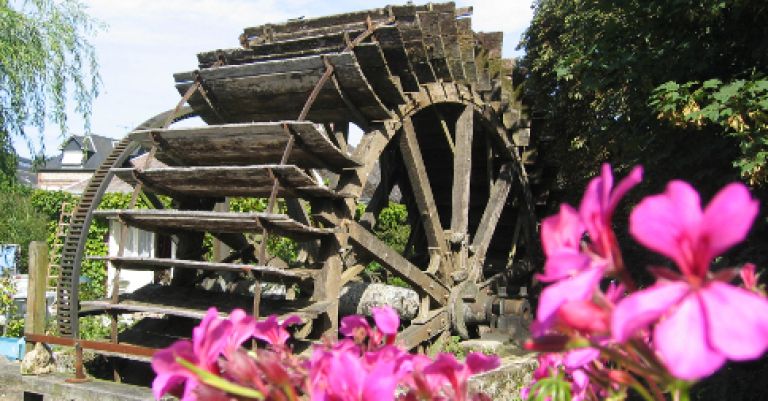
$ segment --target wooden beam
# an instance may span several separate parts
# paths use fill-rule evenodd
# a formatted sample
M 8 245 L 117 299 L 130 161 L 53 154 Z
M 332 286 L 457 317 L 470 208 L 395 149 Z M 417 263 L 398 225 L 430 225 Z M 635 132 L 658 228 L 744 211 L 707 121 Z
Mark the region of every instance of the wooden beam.
M 472 245 L 474 252 L 470 265 L 473 269 L 473 273 L 479 272 L 482 267 L 488 247 L 490 243 L 507 199 L 513 179 L 512 174 L 513 169 L 512 162 L 502 165 L 499 175 L 494 184 L 478 228 L 473 238 Z
M 438 248 L 443 252 L 447 251 L 447 247 L 430 183 L 427 174 L 413 124 L 411 118 L 404 118 L 403 127 L 400 139 L 400 148 L 409 179 L 425 230 L 429 247 Z
M 27 312 L 25 315 L 25 332 L 36 334 L 45 334 L 46 318 L 47 314 L 46 307 L 46 298 L 45 293 L 48 283 L 48 271 L 49 265 L 48 248 L 46 243 L 42 241 L 32 241 L 29 245 L 28 271 L 29 275 L 27 293 Z M 32 349 L 27 346 L 27 352 Z
M 331 237 L 324 241 L 321 252 L 325 259 L 323 266 L 316 280 L 312 298 L 316 302 L 323 302 L 327 304 L 321 325 L 323 336 L 337 336 L 339 325 L 339 302 L 342 279 L 343 262 L 337 250 L 343 245 L 340 241 L 338 237 Z
M 423 342 L 428 340 L 437 335 L 442 333 L 449 328 L 448 319 L 448 315 L 444 308 L 431 311 L 424 324 L 413 324 L 402 331 L 397 337 L 397 342 L 401 344 L 408 349 L 414 348 Z
M 385 268 L 404 280 L 414 287 L 418 291 L 423 291 L 439 304 L 445 304 L 448 299 L 449 291 L 438 281 L 428 275 L 415 266 L 385 243 L 377 238 L 365 228 L 353 221 L 347 221 L 349 240 L 358 245 Z
M 451 229 L 452 233 L 467 233 L 468 229 L 469 195 L 470 197 L 470 179 L 472 171 L 473 116 L 474 114 L 473 108 L 467 106 L 458 119 L 456 124 L 455 137 L 456 151 L 454 152 L 453 173 Z
M 287 215 L 294 220 L 304 225 L 311 226 L 311 223 L 305 207 L 302 201 L 297 198 L 284 198 L 287 210 Z M 310 258 L 315 261 L 319 250 L 319 244 L 315 241 L 307 241 L 298 243 L 299 251 L 296 260 L 302 263 L 306 263 L 309 257 Z
M 381 156 L 379 160 L 380 181 L 366 207 L 363 215 L 360 220 L 362 224 L 366 225 L 369 229 L 373 229 L 376 225 L 379 215 L 383 209 L 387 207 L 389 203 L 389 197 L 399 176 L 399 172 L 397 168 L 397 164 L 394 160 L 395 158 L 391 151 L 385 151 Z

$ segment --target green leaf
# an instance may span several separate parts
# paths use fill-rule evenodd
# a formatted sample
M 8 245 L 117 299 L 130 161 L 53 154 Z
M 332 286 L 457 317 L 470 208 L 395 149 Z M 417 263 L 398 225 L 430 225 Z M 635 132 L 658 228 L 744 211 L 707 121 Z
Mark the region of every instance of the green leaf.
M 703 88 L 710 89 L 716 88 L 722 85 L 722 81 L 718 79 L 709 79 L 711 80 L 704 81 L 702 85 Z
M 201 382 L 210 386 L 226 392 L 230 394 L 261 400 L 265 398 L 263 394 L 257 390 L 239 385 L 228 381 L 210 372 L 204 370 L 196 366 L 192 363 L 178 356 L 175 361 L 193 373 L 199 378 Z

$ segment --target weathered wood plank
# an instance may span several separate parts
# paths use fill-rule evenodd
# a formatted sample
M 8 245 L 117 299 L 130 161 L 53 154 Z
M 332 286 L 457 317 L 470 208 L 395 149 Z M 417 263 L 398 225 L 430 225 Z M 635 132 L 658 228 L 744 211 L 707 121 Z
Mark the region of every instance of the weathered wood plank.
M 283 121 L 271 123 L 253 123 L 160 130 L 139 130 L 130 134 L 131 139 L 142 143 L 145 148 L 157 146 L 156 158 L 170 165 L 179 164 L 191 166 L 210 165 L 233 165 L 274 164 L 279 163 L 289 138 L 282 126 L 288 124 L 292 135 L 297 139 L 287 162 L 302 168 L 326 168 L 335 172 L 348 168 L 355 168 L 361 164 L 332 143 L 327 135 L 319 130 L 310 122 Z
M 422 291 L 428 295 L 439 304 L 445 304 L 448 299 L 449 291 L 438 281 L 429 276 L 392 249 L 390 246 L 377 238 L 365 228 L 353 221 L 347 221 L 348 227 L 349 240 L 358 245 L 372 258 L 377 261 L 385 268 L 404 280 L 411 285 L 418 291 Z
M 377 29 L 374 33 L 374 37 L 381 47 L 386 59 L 389 69 L 399 77 L 403 90 L 410 92 L 419 92 L 419 83 L 409 59 L 400 30 L 394 26 L 385 26 Z
M 399 177 L 400 172 L 394 159 L 392 152 L 384 152 L 379 159 L 380 181 L 369 201 L 367 203 L 363 215 L 360 219 L 361 223 L 365 225 L 370 229 L 375 228 L 378 217 L 382 210 L 388 206 L 390 195 Z
M 471 28 L 471 17 L 464 17 L 456 20 L 458 32 L 458 41 L 460 48 L 466 81 L 471 84 L 477 82 L 477 73 L 475 63 L 475 45 L 474 34 Z
M 403 124 L 399 145 L 411 186 L 421 217 L 430 247 L 439 249 L 445 253 L 447 246 L 433 194 L 412 120 L 405 117 Z
M 505 163 L 500 170 L 499 175 L 494 184 L 487 204 L 482 217 L 477 231 L 472 241 L 472 247 L 474 250 L 474 254 L 472 258 L 471 265 L 475 272 L 479 272 L 483 264 L 487 250 L 506 202 L 513 180 L 513 172 L 512 163 Z
M 420 344 L 449 329 L 448 315 L 444 307 L 430 312 L 426 318 L 424 323 L 411 325 L 398 334 L 397 339 L 398 343 L 409 349 L 415 348 Z
M 96 210 L 93 215 L 109 218 L 117 218 L 129 225 L 149 231 L 159 232 L 198 231 L 216 233 L 230 233 L 261 232 L 264 227 L 273 232 L 298 239 L 311 239 L 334 233 L 335 229 L 309 227 L 299 223 L 282 214 L 223 212 L 139 209 L 124 210 Z
M 172 268 L 195 269 L 211 271 L 226 271 L 243 272 L 250 271 L 268 278 L 291 281 L 313 279 L 317 274 L 319 270 L 305 269 L 284 269 L 271 266 L 265 266 L 244 264 L 221 263 L 187 260 L 160 258 L 134 257 L 100 256 L 88 257 L 92 260 L 103 260 L 109 262 L 126 270 L 151 271 Z
M 424 44 L 424 40 L 422 30 L 416 17 L 416 7 L 410 3 L 409 5 L 391 6 L 392 14 L 397 18 L 397 26 L 401 34 L 408 57 L 420 84 L 422 84 L 436 81 L 436 76 L 431 64 Z
M 196 319 L 202 319 L 206 314 L 209 307 L 216 306 L 221 316 L 226 316 L 234 309 L 250 310 L 251 297 L 229 294 L 219 294 L 189 287 L 164 286 L 151 284 L 141 288 L 133 293 L 121 295 L 118 303 L 112 303 L 110 299 L 87 301 L 81 301 L 81 315 L 107 312 L 118 313 L 131 313 L 140 312 L 165 314 Z M 264 299 L 261 304 L 260 315 L 265 316 L 272 314 L 277 314 L 284 318 L 291 315 L 297 315 L 304 321 L 316 318 L 319 314 L 316 308 L 312 307 L 314 303 L 305 300 L 295 301 L 273 301 Z
M 434 11 L 422 11 L 416 13 L 423 36 L 424 44 L 426 48 L 428 57 L 435 73 L 437 78 L 441 79 L 448 82 L 453 81 L 453 77 L 451 73 L 449 64 L 447 62 L 442 38 L 440 34 L 438 13 Z
M 456 21 L 456 10 L 450 10 L 452 11 L 440 12 L 438 16 L 440 33 L 444 47 L 446 59 L 450 68 L 454 81 L 462 82 L 465 80 L 464 67 L 462 63 L 461 49 L 459 44 L 458 31 Z
M 391 112 L 382 103 L 369 84 L 351 52 L 346 52 L 314 57 L 314 61 L 302 59 L 303 64 L 313 63 L 319 67 L 300 70 L 288 70 L 296 63 L 285 61 L 287 66 L 277 62 L 270 62 L 222 67 L 202 70 L 199 73 L 205 88 L 217 112 L 213 112 L 203 97 L 198 92 L 189 99 L 189 103 L 207 121 L 220 121 L 222 118 L 228 122 L 253 121 L 272 121 L 296 118 L 309 93 L 316 85 L 325 69 L 324 58 L 335 67 L 335 72 L 342 90 L 354 103 L 368 120 L 383 120 L 391 117 Z M 319 94 L 316 103 L 318 107 L 308 118 L 316 122 L 349 121 L 353 117 L 332 82 L 326 82 Z M 177 76 L 177 90 L 183 93 L 193 84 L 183 76 Z M 272 66 L 271 72 L 263 64 Z
M 227 65 L 249 63 L 271 59 L 287 59 L 302 54 L 307 55 L 317 52 L 319 48 L 324 52 L 338 52 L 344 49 L 350 36 L 355 38 L 355 32 L 346 33 L 338 32 L 325 35 L 310 36 L 275 42 L 269 42 L 258 44 L 253 44 L 246 49 L 236 49 L 218 50 L 200 53 L 197 57 L 201 67 L 208 67 L 221 57 L 223 57 Z
M 473 125 L 474 110 L 470 107 L 466 107 L 459 117 L 456 123 L 455 136 L 455 148 L 453 168 L 451 231 L 454 233 L 459 233 L 466 234 L 468 231 L 470 195 L 470 179 L 472 175 L 472 151 L 474 124 Z
M 267 197 L 271 194 L 274 182 L 273 175 L 278 181 L 278 197 L 316 197 L 339 198 L 345 196 L 317 183 L 314 179 L 294 165 L 272 165 L 236 166 L 209 166 L 153 168 L 144 170 L 132 169 L 113 169 L 113 173 L 123 178 L 129 170 L 136 179 L 151 191 L 168 195 L 177 195 L 201 197 L 244 196 Z
M 374 43 L 365 43 L 359 45 L 354 48 L 354 52 L 357 58 L 359 64 L 366 78 L 383 103 L 389 107 L 393 107 L 405 103 L 405 99 L 402 90 L 399 86 L 399 80 L 394 79 L 385 59 L 384 53 L 379 45 Z
M 255 37 L 259 37 L 269 41 L 272 35 L 291 32 L 301 32 L 314 29 L 353 23 L 365 23 L 368 18 L 375 22 L 386 20 L 390 14 L 388 8 L 376 8 L 372 9 L 353 12 L 313 18 L 305 18 L 290 20 L 284 23 L 276 24 L 269 24 L 244 28 L 244 34 L 248 40 L 254 40 Z

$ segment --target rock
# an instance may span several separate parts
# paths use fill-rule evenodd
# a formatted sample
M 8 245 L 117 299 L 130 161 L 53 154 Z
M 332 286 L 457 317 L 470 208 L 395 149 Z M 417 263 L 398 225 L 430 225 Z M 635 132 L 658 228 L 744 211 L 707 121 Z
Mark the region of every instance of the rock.
M 505 346 L 503 342 L 491 340 L 474 339 L 472 340 L 467 340 L 459 342 L 459 346 L 468 353 L 471 352 L 479 352 L 487 354 L 491 354 L 501 356 L 505 350 L 503 349 Z
M 35 345 L 33 350 L 25 355 L 21 364 L 21 375 L 37 375 L 53 373 L 55 371 L 56 367 L 52 352 L 48 346 L 39 342 L 35 344 Z
M 470 385 L 473 390 L 482 392 L 488 395 L 493 401 L 509 401 L 520 400 L 520 389 L 530 383 L 533 372 L 538 366 L 535 352 L 523 355 L 506 357 L 502 358 L 501 366 L 497 369 L 474 376 L 470 380 Z
M 414 291 L 410 289 L 379 283 L 350 282 L 342 288 L 339 303 L 339 312 L 341 316 L 359 314 L 367 316 L 372 316 L 372 308 L 386 305 L 390 306 L 397 311 L 402 320 L 411 320 L 417 316 L 420 305 L 419 295 Z

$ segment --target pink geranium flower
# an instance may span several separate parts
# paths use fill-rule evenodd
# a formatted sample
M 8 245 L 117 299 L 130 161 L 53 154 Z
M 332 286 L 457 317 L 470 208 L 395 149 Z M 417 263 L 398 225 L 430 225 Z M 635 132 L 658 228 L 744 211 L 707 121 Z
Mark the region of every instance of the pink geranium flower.
M 301 323 L 302 321 L 300 317 L 295 315 L 290 316 L 281 322 L 278 319 L 277 315 L 270 315 L 267 319 L 255 323 L 255 327 L 253 335 L 255 337 L 266 342 L 274 348 L 283 348 L 290 337 L 290 335 L 286 329 L 289 326 Z
M 611 225 L 612 216 L 621 198 L 642 180 L 642 168 L 636 167 L 614 189 L 611 169 L 608 164 L 604 164 L 600 176 L 590 182 L 582 200 L 578 211 L 567 205 L 562 205 L 559 214 L 547 218 L 542 222 L 541 237 L 546 259 L 543 275 L 537 275 L 538 279 L 545 282 L 555 282 L 542 290 L 536 315 L 537 319 L 532 328 L 535 335 L 540 335 L 549 330 L 555 321 L 556 315 L 561 306 L 569 302 L 590 300 L 596 288 L 606 271 L 620 268 L 620 258 L 614 234 Z M 589 234 L 589 241 L 581 244 L 585 233 Z
M 204 370 L 217 374 L 219 373 L 218 359 L 228 342 L 232 329 L 232 324 L 227 320 L 219 318 L 217 308 L 211 307 L 199 325 L 194 328 L 192 342 L 185 340 L 178 341 L 168 348 L 160 350 L 153 356 L 152 365 L 156 375 L 152 385 L 153 393 L 157 399 L 169 392 L 175 395 L 181 395 L 183 401 L 192 401 L 197 400 L 194 391 L 199 384 L 196 375 L 179 364 L 176 358 L 181 358 L 195 365 Z
M 642 181 L 642 168 L 638 166 L 634 167 L 628 176 L 621 180 L 617 186 L 613 188 L 613 177 L 610 165 L 603 164 L 601 170 L 601 176 L 592 180 L 589 184 L 580 205 L 579 212 L 582 220 L 590 239 L 590 252 L 606 261 L 608 266 L 616 266 L 620 264 L 616 258 L 620 255 L 612 227 L 612 220 L 613 214 L 621 198 L 632 188 Z
M 653 346 L 672 374 L 679 378 L 690 380 L 700 379 L 714 372 L 727 360 L 745 360 L 759 358 L 768 347 L 768 301 L 760 296 L 722 281 L 708 273 L 711 260 L 744 239 L 758 211 L 758 202 L 752 199 L 746 187 L 740 184 L 728 185 L 717 194 L 703 212 L 698 194 L 689 184 L 675 180 L 669 184 L 665 193 L 647 198 L 638 205 L 630 217 L 630 231 L 637 240 L 647 247 L 671 258 L 677 265 L 682 275 L 670 271 L 656 270 L 664 279 L 647 289 L 636 292 L 618 303 L 612 316 L 612 334 L 615 339 L 623 342 L 645 327 L 656 322 L 653 332 Z
M 428 376 L 434 376 L 441 377 L 449 383 L 451 387 L 453 395 L 450 399 L 458 401 L 466 400 L 468 389 L 468 381 L 470 376 L 497 368 L 500 364 L 499 358 L 495 356 L 490 356 L 480 353 L 474 352 L 468 354 L 464 365 L 459 363 L 452 354 L 444 353 L 439 353 L 434 362 L 424 368 L 423 372 Z
M 374 363 L 366 363 L 361 357 L 358 348 L 352 344 L 339 347 L 335 346 L 329 349 L 318 348 L 314 351 L 309 364 L 309 387 L 310 399 L 318 401 L 392 401 L 397 384 L 400 377 L 396 360 L 391 358 L 372 358 Z
M 232 324 L 232 329 L 230 333 L 229 338 L 224 350 L 224 354 L 227 358 L 240 348 L 244 342 L 253 337 L 255 329 L 255 319 L 251 316 L 241 309 L 235 309 L 230 314 L 229 320 Z

